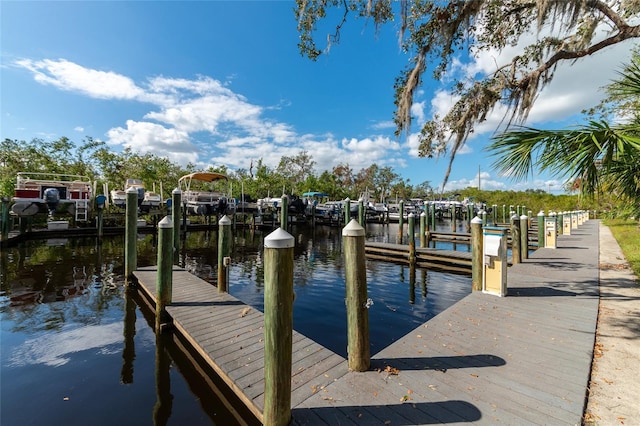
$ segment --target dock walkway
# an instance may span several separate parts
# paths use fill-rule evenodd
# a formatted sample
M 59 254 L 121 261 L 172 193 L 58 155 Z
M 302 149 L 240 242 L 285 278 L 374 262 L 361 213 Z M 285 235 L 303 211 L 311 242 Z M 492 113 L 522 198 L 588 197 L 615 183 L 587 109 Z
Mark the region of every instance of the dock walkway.
M 581 424 L 591 365 L 598 309 L 598 221 L 587 221 L 570 235 L 558 237 L 558 249 L 542 248 L 527 260 L 508 269 L 508 297 L 502 298 L 475 292 L 373 356 L 370 371 L 362 373 L 348 372 L 346 360 L 294 331 L 292 381 L 292 424 L 374 424 L 411 425 L 440 423 L 515 424 Z M 262 415 L 264 382 L 262 313 L 225 294 L 218 294 L 216 288 L 182 270 L 175 270 L 173 280 L 173 303 L 167 307 L 177 331 L 183 334 L 260 419 Z M 142 289 L 151 295 L 155 294 L 155 270 L 148 268 L 135 272 Z

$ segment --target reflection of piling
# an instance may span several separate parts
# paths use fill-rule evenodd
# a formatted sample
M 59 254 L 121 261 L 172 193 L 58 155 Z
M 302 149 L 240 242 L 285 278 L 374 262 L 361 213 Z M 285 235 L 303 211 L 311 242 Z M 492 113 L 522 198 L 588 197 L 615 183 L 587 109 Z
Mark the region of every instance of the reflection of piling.
M 156 331 L 160 331 L 162 326 L 166 321 L 166 315 L 165 306 L 171 303 L 172 295 L 172 279 L 173 257 L 173 249 L 172 245 L 174 228 L 173 223 L 169 217 L 165 216 L 158 224 L 158 251 L 157 262 L 156 301 Z
M 481 291 L 482 289 L 483 248 L 482 221 L 477 215 L 471 222 L 471 243 L 472 265 L 472 291 Z
M 291 417 L 291 380 L 292 358 L 293 302 L 293 259 L 295 238 L 283 229 L 277 229 L 264 239 L 264 365 L 265 383 L 263 421 L 265 425 L 283 426 L 288 425 Z
M 172 222 L 175 224 L 173 234 L 173 243 L 174 251 L 175 255 L 174 264 L 178 262 L 180 250 L 180 228 L 181 206 L 181 197 L 182 193 L 179 188 L 175 188 L 172 192 Z
M 413 305 L 414 303 L 415 305 L 415 291 L 416 273 L 416 269 L 415 264 L 411 264 L 409 267 L 409 303 Z
M 133 383 L 133 373 L 134 369 L 133 364 L 135 357 L 135 341 L 134 339 L 136 331 L 136 304 L 128 289 L 125 293 L 125 306 L 124 329 L 123 333 L 124 337 L 123 354 L 122 352 L 123 363 L 121 373 L 121 384 L 129 384 Z
M 511 234 L 512 256 L 512 264 L 521 263 L 521 241 L 520 224 L 520 220 L 518 215 L 514 213 L 511 217 Z
M 218 293 L 228 292 L 228 272 L 231 249 L 231 221 L 225 214 L 218 223 L 219 227 L 218 232 Z
M 126 204 L 125 241 L 125 279 L 128 285 L 129 284 L 133 273 L 137 267 L 137 208 L 138 194 L 135 188 L 131 187 L 126 192 Z
M 413 213 L 410 213 L 408 217 L 408 235 L 409 241 L 408 239 L 409 251 L 409 261 L 410 265 L 415 265 L 416 258 L 415 235 L 415 217 Z
M 172 403 L 173 397 L 171 393 L 170 378 L 171 359 L 166 350 L 162 335 L 156 334 L 156 357 L 155 364 L 156 394 L 157 400 L 153 410 L 153 422 L 154 426 L 162 426 L 167 425 L 172 411 Z
M 348 368 L 353 371 L 367 371 L 370 365 L 369 327 L 366 270 L 365 245 L 365 230 L 354 219 L 342 230 L 345 261 L 346 295 L 348 338 Z

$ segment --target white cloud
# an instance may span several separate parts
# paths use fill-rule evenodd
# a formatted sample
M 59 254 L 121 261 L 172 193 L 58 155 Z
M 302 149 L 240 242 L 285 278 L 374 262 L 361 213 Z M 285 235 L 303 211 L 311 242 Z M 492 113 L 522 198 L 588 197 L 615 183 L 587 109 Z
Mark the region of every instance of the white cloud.
M 79 126 L 78 126 L 73 129 L 77 132 L 83 133 L 85 129 L 83 127 Z
M 15 61 L 16 65 L 27 69 L 33 73 L 35 80 L 43 84 L 49 84 L 63 90 L 83 93 L 91 97 L 103 99 L 134 99 L 145 93 L 130 78 L 111 72 L 107 72 L 89 69 L 63 59 L 55 61 L 47 59 L 40 61 L 34 61 L 27 59 Z

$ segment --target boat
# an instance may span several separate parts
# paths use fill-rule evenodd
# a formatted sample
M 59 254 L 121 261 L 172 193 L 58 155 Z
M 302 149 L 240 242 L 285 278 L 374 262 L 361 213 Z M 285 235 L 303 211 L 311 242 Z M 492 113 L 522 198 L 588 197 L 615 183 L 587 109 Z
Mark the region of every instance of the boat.
M 134 188 L 137 193 L 137 206 L 141 212 L 147 212 L 147 213 L 153 209 L 159 208 L 162 202 L 161 195 L 151 191 L 147 191 L 143 183 L 140 179 L 135 179 L 131 178 L 126 180 L 125 185 L 123 190 L 118 190 L 120 189 L 110 191 L 111 201 L 114 206 L 121 208 L 126 208 L 126 196 L 128 188 Z
M 18 216 L 29 216 L 46 212 L 52 218 L 61 207 L 66 207 L 67 212 L 75 216 L 76 221 L 88 221 L 88 215 L 93 194 L 90 178 L 79 175 L 33 172 L 18 172 L 11 211 Z
M 181 177 L 178 183 L 179 187 L 182 192 L 182 201 L 188 214 L 195 215 L 203 215 L 207 216 L 219 214 L 234 214 L 236 207 L 235 199 L 227 198 L 221 191 L 215 191 L 210 188 L 208 190 L 200 189 L 203 184 L 198 182 L 209 183 L 211 185 L 215 182 L 222 180 L 228 180 L 227 176 L 223 174 L 214 172 L 194 172 Z

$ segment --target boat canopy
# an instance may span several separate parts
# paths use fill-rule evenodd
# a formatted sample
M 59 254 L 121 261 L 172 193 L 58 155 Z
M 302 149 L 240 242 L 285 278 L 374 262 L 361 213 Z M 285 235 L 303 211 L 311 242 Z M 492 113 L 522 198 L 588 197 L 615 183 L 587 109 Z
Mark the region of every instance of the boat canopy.
M 329 194 L 321 192 L 306 192 L 302 194 L 305 197 L 328 197 L 329 195 Z
M 226 175 L 220 173 L 210 172 L 195 172 L 184 176 L 179 179 L 179 182 L 185 181 L 198 180 L 206 182 L 212 182 L 216 180 L 220 180 L 222 179 L 226 180 L 228 179 Z

